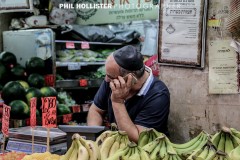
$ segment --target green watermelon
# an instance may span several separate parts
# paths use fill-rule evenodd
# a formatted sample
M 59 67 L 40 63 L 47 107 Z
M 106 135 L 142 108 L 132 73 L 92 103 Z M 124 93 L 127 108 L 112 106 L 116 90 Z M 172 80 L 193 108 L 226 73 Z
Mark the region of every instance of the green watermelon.
M 43 74 L 44 72 L 45 64 L 44 60 L 38 57 L 31 57 L 30 59 L 26 61 L 26 66 L 25 64 L 28 73 L 36 73 Z
M 13 53 L 4 51 L 4 53 L 3 51 L 0 55 L 0 58 L 3 64 L 8 68 L 12 68 L 17 64 L 17 60 L 15 55 Z
M 33 74 L 30 74 L 28 78 L 28 82 L 31 87 L 40 88 L 44 86 L 45 82 L 44 77 L 42 75 L 35 73 L 31 73 Z
M 11 101 L 16 100 L 21 100 L 26 101 L 25 94 L 25 90 L 24 88 L 19 82 L 15 81 L 11 81 L 4 85 L 4 86 L 2 90 L 2 95 L 1 93 L 2 98 L 6 104 L 9 104 Z
M 20 80 L 16 81 L 18 82 L 22 85 L 26 92 L 29 88 L 29 85 L 26 81 Z
M 57 91 L 52 87 L 42 87 L 40 90 L 42 94 L 43 97 L 57 97 Z
M 64 104 L 58 104 L 57 107 L 57 113 L 58 117 L 59 115 L 70 114 L 71 112 L 70 108 Z
M 20 66 L 21 65 L 17 65 L 11 69 L 12 79 L 15 80 L 26 80 L 27 78 L 27 74 L 24 67 Z
M 40 89 L 32 87 L 30 88 L 26 91 L 26 97 L 28 105 L 30 106 L 30 99 L 34 97 L 38 98 L 37 99 L 37 109 L 40 109 L 41 107 L 41 103 L 42 105 L 41 100 L 42 94 L 40 90 Z
M 11 106 L 10 118 L 13 119 L 25 119 L 30 117 L 30 108 L 24 101 L 20 100 L 15 100 L 9 103 L 10 108 Z

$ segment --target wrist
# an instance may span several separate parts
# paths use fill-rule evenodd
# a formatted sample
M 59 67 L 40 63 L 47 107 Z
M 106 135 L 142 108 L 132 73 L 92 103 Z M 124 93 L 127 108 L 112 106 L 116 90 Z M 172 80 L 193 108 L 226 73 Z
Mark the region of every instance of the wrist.
M 112 103 L 116 103 L 125 104 L 125 99 L 112 99 Z

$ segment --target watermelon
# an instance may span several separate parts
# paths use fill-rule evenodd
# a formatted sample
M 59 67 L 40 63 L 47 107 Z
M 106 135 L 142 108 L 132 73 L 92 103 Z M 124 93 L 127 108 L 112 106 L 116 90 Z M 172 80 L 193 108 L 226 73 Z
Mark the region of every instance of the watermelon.
M 44 77 L 42 75 L 35 73 L 33 73 L 29 75 L 28 80 L 27 80 L 29 84 L 31 87 L 40 88 L 44 86 L 45 82 Z
M 15 100 L 9 103 L 10 108 L 11 106 L 10 118 L 13 119 L 25 119 L 30 117 L 30 108 L 24 101 L 20 100 Z
M 57 91 L 52 87 L 43 87 L 40 89 L 40 93 L 41 92 L 43 97 L 57 97 Z
M 42 93 L 41 94 L 40 89 L 32 87 L 30 88 L 26 91 L 26 97 L 28 105 L 30 106 L 30 99 L 34 97 L 38 98 L 37 99 L 37 109 L 40 109 L 41 107 L 41 103 L 42 105 L 41 101 Z
M 15 55 L 13 53 L 4 51 L 4 53 L 3 51 L 0 55 L 0 58 L 3 64 L 8 68 L 12 68 L 17 64 L 17 60 Z
M 17 65 L 11 69 L 12 79 L 13 80 L 27 80 L 27 74 L 24 67 L 20 66 L 21 65 Z
M 34 73 L 43 74 L 44 72 L 45 64 L 44 60 L 38 57 L 31 57 L 31 58 L 27 60 L 25 66 L 28 73 Z
M 1 83 L 5 83 L 6 82 L 7 76 L 6 77 L 7 72 L 6 67 L 2 64 L 4 63 L 0 62 L 0 81 Z
M 16 81 L 18 82 L 22 85 L 26 92 L 29 88 L 29 85 L 26 81 L 20 80 Z
M 15 81 L 11 81 L 4 85 L 4 86 L 2 90 L 2 94 L 1 94 L 3 101 L 4 99 L 5 104 L 9 104 L 11 101 L 16 100 L 21 100 L 26 101 L 25 94 L 25 90 L 24 88 L 19 82 Z
M 59 115 L 70 114 L 71 112 L 70 108 L 64 104 L 58 104 L 57 107 L 57 113 L 58 117 Z

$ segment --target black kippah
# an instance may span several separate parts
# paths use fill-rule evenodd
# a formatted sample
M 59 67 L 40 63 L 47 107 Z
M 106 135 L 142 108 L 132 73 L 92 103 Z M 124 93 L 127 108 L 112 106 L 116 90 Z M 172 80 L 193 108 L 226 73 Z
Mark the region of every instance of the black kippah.
M 134 71 L 138 70 L 142 68 L 144 64 L 143 63 L 143 57 L 139 51 L 137 51 L 136 47 L 129 45 L 128 45 L 116 50 L 113 54 L 113 56 L 117 64 L 121 67 L 125 69 L 130 71 Z

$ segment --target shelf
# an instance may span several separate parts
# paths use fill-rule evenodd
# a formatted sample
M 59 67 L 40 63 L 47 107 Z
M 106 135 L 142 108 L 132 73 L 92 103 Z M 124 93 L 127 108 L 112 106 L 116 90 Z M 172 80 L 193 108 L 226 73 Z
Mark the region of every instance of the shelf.
M 75 79 L 73 80 L 60 80 L 56 81 L 56 83 L 55 87 L 57 88 L 72 89 L 84 89 L 93 88 L 100 87 L 101 83 L 102 83 L 103 79 L 90 80 L 84 79 L 79 80 Z M 81 86 L 81 82 L 79 81 L 84 80 L 84 86 Z
M 103 65 L 106 63 L 104 62 L 61 62 L 57 61 L 56 63 L 56 67 L 67 67 L 71 65 L 85 66 L 92 65 Z
M 94 42 L 80 41 L 74 41 L 60 40 L 55 40 L 55 43 L 64 43 L 68 42 L 77 44 L 86 43 L 96 45 L 125 45 L 122 43 L 110 43 L 98 42 Z

